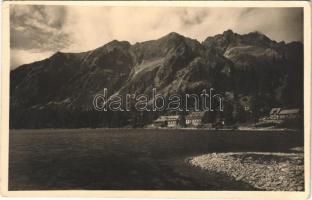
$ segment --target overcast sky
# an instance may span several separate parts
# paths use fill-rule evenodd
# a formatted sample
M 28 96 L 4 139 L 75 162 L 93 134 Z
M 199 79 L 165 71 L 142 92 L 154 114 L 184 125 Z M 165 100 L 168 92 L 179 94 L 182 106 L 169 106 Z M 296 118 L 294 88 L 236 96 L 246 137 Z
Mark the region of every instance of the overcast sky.
M 157 7 L 116 7 L 94 6 L 46 6 L 10 5 L 11 34 L 11 70 L 22 64 L 29 63 L 49 57 L 56 51 L 71 52 L 78 52 L 90 50 L 100 46 L 114 39 L 121 40 L 126 40 L 132 43 L 154 39 L 156 39 L 170 32 L 177 32 L 185 36 L 196 39 L 201 42 L 208 36 L 218 34 L 228 29 L 241 34 L 258 31 L 277 41 L 302 41 L 303 35 L 303 14 L 301 8 L 189 8 Z

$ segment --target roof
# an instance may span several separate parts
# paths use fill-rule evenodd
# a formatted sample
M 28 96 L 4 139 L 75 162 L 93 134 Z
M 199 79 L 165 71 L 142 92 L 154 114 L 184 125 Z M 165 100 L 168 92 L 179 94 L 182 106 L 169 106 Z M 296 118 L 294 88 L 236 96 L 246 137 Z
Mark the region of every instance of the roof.
M 186 119 L 202 118 L 203 118 L 206 112 L 204 111 L 200 111 L 202 112 L 191 112 L 188 116 L 187 114 Z
M 157 122 L 163 122 L 167 121 L 167 116 L 160 116 L 154 121 Z
M 281 110 L 281 108 L 272 108 L 270 112 L 270 115 L 279 114 L 279 113 Z
M 167 119 L 170 120 L 177 120 L 181 117 L 178 115 L 170 115 L 172 116 L 167 116 Z
M 300 110 L 301 109 L 285 109 L 281 110 L 279 114 L 283 115 L 290 114 L 299 114 Z
M 178 115 L 171 115 L 169 116 L 160 116 L 154 121 L 157 122 L 163 122 L 171 120 L 177 120 L 181 117 Z

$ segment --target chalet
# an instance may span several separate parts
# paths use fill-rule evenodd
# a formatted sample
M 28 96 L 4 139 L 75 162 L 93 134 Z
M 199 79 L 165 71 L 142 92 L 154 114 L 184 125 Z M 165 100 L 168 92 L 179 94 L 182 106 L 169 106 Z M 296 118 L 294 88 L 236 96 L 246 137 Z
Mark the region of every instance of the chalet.
M 284 109 L 280 111 L 279 114 L 279 119 L 296 119 L 300 117 L 300 110 L 298 109 Z
M 157 127 L 166 127 L 167 123 L 167 116 L 162 116 L 158 117 L 155 121 L 154 119 L 153 125 Z
M 288 109 L 276 108 L 272 108 L 269 115 L 269 120 L 280 120 L 291 119 L 295 119 L 300 117 L 300 109 Z
M 282 109 L 280 108 L 272 108 L 269 115 L 269 119 L 274 120 L 278 120 L 279 118 L 279 114 Z
M 167 116 L 167 127 L 173 128 L 178 126 L 180 123 L 180 119 L 181 119 L 179 115 L 170 115 L 172 116 Z
M 167 127 L 171 128 L 178 127 L 180 125 L 181 117 L 178 115 L 171 115 L 169 116 L 159 116 L 153 123 L 154 126 L 159 127 Z
M 192 127 L 196 127 L 201 126 L 205 123 L 206 123 L 206 118 L 207 120 L 206 113 L 208 112 L 202 111 L 200 112 L 192 112 L 188 115 L 185 118 L 186 121 L 185 122 L 186 126 Z

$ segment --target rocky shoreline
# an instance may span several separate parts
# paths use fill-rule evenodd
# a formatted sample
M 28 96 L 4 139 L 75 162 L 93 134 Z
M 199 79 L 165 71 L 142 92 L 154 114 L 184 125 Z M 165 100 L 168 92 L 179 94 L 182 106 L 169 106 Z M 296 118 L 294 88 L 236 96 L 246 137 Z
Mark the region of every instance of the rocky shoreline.
M 302 152 L 290 153 L 274 153 L 252 152 L 240 152 L 236 153 L 214 153 L 193 157 L 187 161 L 192 166 L 198 167 L 213 174 L 217 173 L 226 175 L 235 181 L 244 182 L 259 190 L 276 191 L 304 191 L 304 165 L 303 154 Z

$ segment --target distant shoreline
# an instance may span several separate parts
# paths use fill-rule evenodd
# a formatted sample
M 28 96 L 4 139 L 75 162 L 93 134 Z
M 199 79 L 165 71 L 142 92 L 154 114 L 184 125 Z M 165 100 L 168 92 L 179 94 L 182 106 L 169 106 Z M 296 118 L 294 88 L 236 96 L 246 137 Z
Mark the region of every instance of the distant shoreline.
M 34 128 L 26 129 L 28 128 L 14 129 L 9 129 L 9 131 L 28 130 L 136 130 L 134 129 L 141 130 L 184 130 L 203 131 L 210 131 L 214 132 L 219 131 L 227 131 L 244 132 L 248 131 L 261 132 L 280 132 L 284 131 L 291 132 L 298 132 L 303 131 L 305 130 L 295 129 L 285 129 L 281 128 L 277 129 L 233 129 L 219 129 L 199 128 L 127 128 L 123 127 L 119 128 L 104 128 L 106 127 L 100 128 L 93 128 L 88 127 L 84 128 L 40 128 L 36 129 Z

